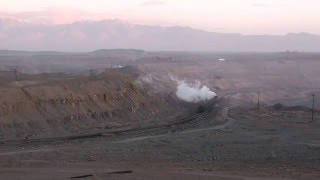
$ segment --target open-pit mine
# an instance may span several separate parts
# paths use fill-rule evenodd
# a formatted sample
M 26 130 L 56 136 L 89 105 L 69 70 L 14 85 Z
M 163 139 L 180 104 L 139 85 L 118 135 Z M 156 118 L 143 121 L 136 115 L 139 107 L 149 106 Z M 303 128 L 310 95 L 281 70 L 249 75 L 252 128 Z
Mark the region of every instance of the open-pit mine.
M 0 179 L 166 179 L 320 179 L 320 54 L 288 52 L 278 53 L 203 53 L 181 52 L 150 52 L 139 50 L 101 50 L 87 53 L 0 51 Z

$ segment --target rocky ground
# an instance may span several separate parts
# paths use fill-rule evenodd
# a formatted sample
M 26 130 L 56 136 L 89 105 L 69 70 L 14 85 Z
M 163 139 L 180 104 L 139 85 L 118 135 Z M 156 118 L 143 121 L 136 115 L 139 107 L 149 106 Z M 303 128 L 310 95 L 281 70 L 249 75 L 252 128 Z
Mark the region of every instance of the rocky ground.
M 110 133 L 102 137 L 67 139 L 62 140 L 52 139 L 44 141 L 27 141 L 7 142 L 1 145 L 0 155 L 1 163 L 1 174 L 10 179 L 22 177 L 32 179 L 67 179 L 74 176 L 93 175 L 86 179 L 143 179 L 147 178 L 160 179 L 179 179 L 183 178 L 190 179 L 250 179 L 265 178 L 280 179 L 284 178 L 305 179 L 319 179 L 320 167 L 320 145 L 319 132 L 320 122 L 319 118 L 310 123 L 310 112 L 294 111 L 290 112 L 268 108 L 257 109 L 244 107 L 222 108 L 218 105 L 212 106 L 203 114 L 198 114 L 195 118 L 181 124 L 157 128 L 150 131 L 148 129 L 117 133 Z M 295 114 L 293 118 L 287 118 L 291 113 Z M 118 171 L 126 171 L 118 174 L 111 174 Z M 213 112 L 211 108 L 218 110 Z
M 311 122 L 311 95 L 319 93 L 319 80 L 316 69 L 318 56 L 292 56 L 280 54 L 248 55 L 204 55 L 154 53 L 129 63 L 127 67 L 93 75 L 85 74 L 80 75 L 55 73 L 36 75 L 26 74 L 18 81 L 13 80 L 12 72 L 4 71 L 0 73 L 0 179 L 163 179 L 320 179 L 320 113 L 317 107 Z M 219 98 L 200 103 L 186 103 L 178 100 L 175 94 L 176 85 L 172 77 L 191 82 L 198 79 L 218 94 Z M 225 56 L 226 62 L 218 62 L 213 59 Z M 256 108 L 260 91 L 260 108 Z M 306 58 L 303 62 L 298 58 Z M 319 103 L 316 98 L 316 107 Z

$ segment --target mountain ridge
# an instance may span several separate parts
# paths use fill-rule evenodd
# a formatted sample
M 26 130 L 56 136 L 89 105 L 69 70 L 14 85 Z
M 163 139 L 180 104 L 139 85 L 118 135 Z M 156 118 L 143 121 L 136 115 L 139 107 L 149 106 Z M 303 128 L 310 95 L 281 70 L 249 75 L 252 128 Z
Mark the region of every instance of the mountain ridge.
M 9 49 L 29 51 L 39 51 L 43 50 L 50 51 L 75 52 L 82 51 L 86 52 L 98 49 L 143 49 L 149 51 L 221 51 L 244 52 L 268 52 L 291 51 L 319 52 L 320 40 L 319 35 L 302 32 L 303 33 L 290 33 L 283 35 L 245 35 L 237 33 L 221 33 L 213 32 L 182 26 L 166 26 L 168 27 L 132 24 L 128 22 L 119 20 L 85 21 L 81 21 L 70 24 L 56 25 L 35 24 L 13 20 L 0 19 L 0 49 Z

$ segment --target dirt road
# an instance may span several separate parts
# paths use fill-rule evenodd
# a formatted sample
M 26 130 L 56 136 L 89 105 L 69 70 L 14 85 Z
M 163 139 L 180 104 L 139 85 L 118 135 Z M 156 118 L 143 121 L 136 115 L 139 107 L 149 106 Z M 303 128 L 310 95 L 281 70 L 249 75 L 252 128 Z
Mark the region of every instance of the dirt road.
M 316 146 L 319 123 L 308 124 L 301 120 L 294 122 L 281 118 L 282 114 L 274 115 L 270 119 L 260 115 L 260 119 L 256 119 L 256 110 L 240 110 L 236 107 L 223 107 L 219 112 L 209 111 L 197 115 L 193 120 L 183 119 L 182 124 L 161 125 L 159 129 L 155 127 L 88 138 L 59 139 L 58 141 L 51 141 L 11 142 L 0 147 L 0 175 L 6 179 L 68 179 L 74 176 L 93 175 L 85 179 L 164 179 L 278 179 L 288 178 L 299 179 L 316 179 L 320 177 L 319 157 L 320 153 Z M 132 173 L 117 175 L 109 175 L 108 172 L 132 170 Z M 276 127 L 274 123 L 275 118 L 279 119 Z M 220 123 L 215 122 L 220 118 Z

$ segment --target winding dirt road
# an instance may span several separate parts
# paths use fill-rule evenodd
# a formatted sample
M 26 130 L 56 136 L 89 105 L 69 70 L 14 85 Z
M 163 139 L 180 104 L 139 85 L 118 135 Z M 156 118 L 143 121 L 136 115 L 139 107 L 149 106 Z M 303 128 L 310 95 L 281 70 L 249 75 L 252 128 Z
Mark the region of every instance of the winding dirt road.
M 222 110 L 221 115 L 225 120 L 225 121 L 223 124 L 214 126 L 213 127 L 203 128 L 199 128 L 190 130 L 186 130 L 170 134 L 166 134 L 151 136 L 146 136 L 131 138 L 126 139 L 118 141 L 112 142 L 115 143 L 126 143 L 139 141 L 149 139 L 154 139 L 158 138 L 167 137 L 175 135 L 186 134 L 196 133 L 205 131 L 216 130 L 224 129 L 233 125 L 235 121 L 233 118 L 229 117 L 228 113 L 229 109 L 228 107 L 227 107 Z

